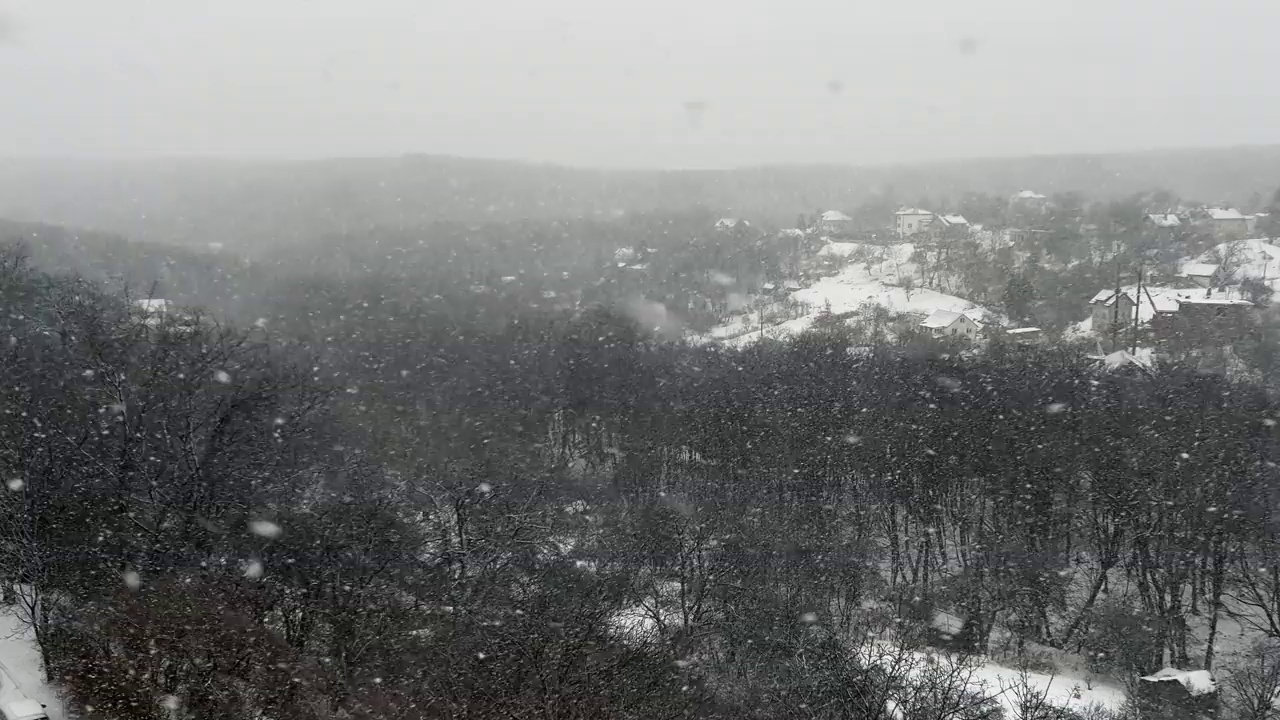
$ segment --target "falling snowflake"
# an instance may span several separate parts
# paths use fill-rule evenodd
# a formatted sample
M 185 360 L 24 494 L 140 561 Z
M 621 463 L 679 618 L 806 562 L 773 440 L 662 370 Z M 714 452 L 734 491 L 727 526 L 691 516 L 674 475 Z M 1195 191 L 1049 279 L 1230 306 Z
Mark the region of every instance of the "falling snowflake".
M 222 384 L 229 384 L 231 381 L 231 375 L 224 370 L 217 370 L 214 374 L 215 381 Z
M 278 538 L 282 533 L 282 528 L 277 524 L 268 520 L 260 520 L 252 520 L 249 524 L 250 532 L 258 536 L 271 539 Z
M 481 482 L 477 487 L 478 492 L 486 495 L 492 492 L 493 488 L 491 484 L 487 482 Z
M 262 577 L 264 573 L 264 567 L 261 561 L 253 559 L 246 563 L 243 574 L 245 578 L 252 579 L 257 579 Z
M 1045 411 L 1050 414 L 1056 414 L 1061 413 L 1067 410 L 1067 406 L 1065 403 L 1055 402 L 1046 406 Z
M 160 700 L 160 705 L 171 712 L 176 712 L 180 706 L 180 702 L 177 696 L 170 694 L 165 696 Z
M 801 621 L 808 624 L 812 624 L 818 622 L 818 615 L 813 612 L 807 612 L 801 615 Z
M 20 478 L 12 478 L 6 481 L 6 487 L 11 491 L 18 492 L 24 489 L 25 485 L 25 481 Z
M 140 576 L 136 571 L 130 569 L 123 572 L 122 577 L 127 588 L 133 591 L 139 590 L 142 584 Z

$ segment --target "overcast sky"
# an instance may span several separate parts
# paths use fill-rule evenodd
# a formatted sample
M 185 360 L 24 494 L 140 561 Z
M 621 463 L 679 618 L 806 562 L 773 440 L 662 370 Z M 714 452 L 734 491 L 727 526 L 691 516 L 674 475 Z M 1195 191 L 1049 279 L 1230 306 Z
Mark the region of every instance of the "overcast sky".
M 401 0 L 0 0 L 0 155 L 171 155 L 306 157 L 389 155 L 416 152 L 542 160 L 595 166 L 698 167 L 787 162 L 876 163 L 958 157 L 1280 142 L 1280 102 L 1273 76 L 1280 63 L 1280 2 L 1263 0 Z

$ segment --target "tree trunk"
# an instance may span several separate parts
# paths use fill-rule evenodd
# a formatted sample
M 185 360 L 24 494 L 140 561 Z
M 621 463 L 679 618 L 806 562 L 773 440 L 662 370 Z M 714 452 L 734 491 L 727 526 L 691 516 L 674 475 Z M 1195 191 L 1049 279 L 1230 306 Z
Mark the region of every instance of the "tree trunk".
M 1213 564 L 1210 581 L 1211 603 L 1211 614 L 1204 663 L 1204 670 L 1211 670 L 1215 656 L 1215 647 L 1221 603 L 1221 598 L 1224 588 L 1224 578 L 1227 556 L 1220 537 L 1213 551 Z
M 1110 567 L 1100 568 L 1100 572 L 1093 584 L 1089 595 L 1084 605 L 1076 615 L 1060 640 L 1052 646 L 1064 649 L 1082 624 L 1084 619 L 1092 608 L 1106 583 Z

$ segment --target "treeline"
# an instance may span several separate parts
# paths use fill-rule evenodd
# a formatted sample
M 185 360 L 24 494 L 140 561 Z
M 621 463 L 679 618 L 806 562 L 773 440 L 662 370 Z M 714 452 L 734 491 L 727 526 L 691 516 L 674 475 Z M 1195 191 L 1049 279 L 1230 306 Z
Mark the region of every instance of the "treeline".
M 2 569 L 43 651 L 49 675 L 89 717 L 460 718 L 863 717 L 994 718 L 993 692 L 974 685 L 975 655 L 1007 639 L 1089 653 L 1100 670 L 1117 674 L 1213 665 L 1216 621 L 1231 612 L 1280 637 L 1279 598 L 1256 571 L 1277 565 L 1275 406 L 1262 392 L 1174 367 L 1153 376 L 1102 375 L 1074 354 L 1018 351 L 976 358 L 916 346 L 852 350 L 840 334 L 822 332 L 738 352 L 659 341 L 633 318 L 607 309 L 466 315 L 470 292 L 380 305 L 339 283 L 325 296 L 294 292 L 295 312 L 247 332 L 204 319 L 156 322 L 83 280 L 39 274 L 12 248 L 1 257 L 0 468 L 7 485 L 0 511 Z M 957 637 L 940 637 L 930 626 L 938 609 L 964 620 Z M 929 664 L 916 651 L 931 643 L 951 647 L 950 660 Z M 1187 630 L 1203 617 L 1211 629 L 1204 639 Z

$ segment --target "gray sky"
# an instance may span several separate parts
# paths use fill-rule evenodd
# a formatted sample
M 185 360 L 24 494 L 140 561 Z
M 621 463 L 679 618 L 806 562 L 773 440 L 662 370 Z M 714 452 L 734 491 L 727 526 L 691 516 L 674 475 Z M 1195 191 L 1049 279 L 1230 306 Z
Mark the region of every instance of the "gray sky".
M 876 163 L 958 157 L 1280 142 L 1280 100 L 1272 78 L 1280 62 L 1280 3 L 1262 0 L 700 0 L 0 0 L 0 155 L 186 155 L 304 157 L 430 153 L 530 159 L 596 166 L 700 167 L 782 162 Z

